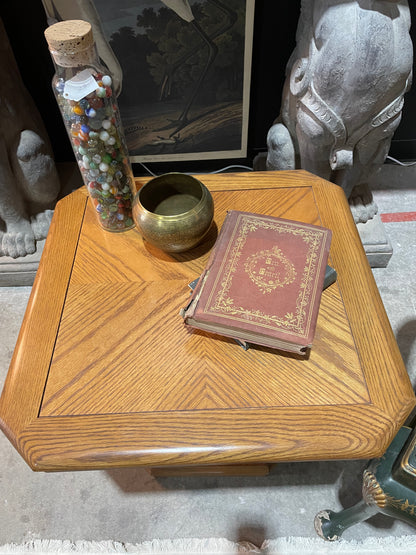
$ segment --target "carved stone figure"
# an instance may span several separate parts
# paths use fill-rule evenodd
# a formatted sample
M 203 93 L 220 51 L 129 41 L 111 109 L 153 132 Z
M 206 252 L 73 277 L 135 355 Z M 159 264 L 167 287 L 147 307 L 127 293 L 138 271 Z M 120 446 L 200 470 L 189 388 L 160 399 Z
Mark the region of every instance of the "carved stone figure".
M 368 178 L 383 164 L 388 153 L 392 137 L 400 122 L 404 94 L 411 86 L 413 53 L 410 35 L 410 14 L 407 0 L 302 0 L 295 47 L 287 67 L 287 78 L 284 86 L 281 112 L 268 134 L 268 152 L 266 164 L 269 170 L 302 168 L 340 185 L 345 190 L 356 222 L 365 222 L 377 212 L 367 185 Z
M 0 19 L 0 256 L 20 257 L 36 252 L 36 241 L 46 237 L 52 214 L 53 204 L 58 195 L 60 186 L 51 148 L 45 128 L 35 105 L 23 83 L 3 24 Z

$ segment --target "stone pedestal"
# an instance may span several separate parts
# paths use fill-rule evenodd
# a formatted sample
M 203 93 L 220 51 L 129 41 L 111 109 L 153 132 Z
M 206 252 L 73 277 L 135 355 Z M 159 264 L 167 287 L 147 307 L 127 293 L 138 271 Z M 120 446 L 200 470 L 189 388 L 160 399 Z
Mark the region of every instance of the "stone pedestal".
M 393 253 L 392 246 L 386 233 L 383 224 L 379 215 L 377 215 L 365 223 L 358 223 L 357 228 L 370 265 L 373 268 L 386 268 Z
M 36 242 L 37 249 L 35 253 L 20 258 L 14 259 L 10 257 L 2 256 L 0 258 L 0 287 L 30 286 L 32 285 L 37 271 L 45 240 Z

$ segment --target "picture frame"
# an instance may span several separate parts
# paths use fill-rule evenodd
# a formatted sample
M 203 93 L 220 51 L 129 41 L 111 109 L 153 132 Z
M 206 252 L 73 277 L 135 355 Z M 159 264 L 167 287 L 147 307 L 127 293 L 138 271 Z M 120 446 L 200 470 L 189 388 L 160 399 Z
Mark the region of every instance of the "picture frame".
M 245 158 L 247 154 L 251 69 L 255 0 L 223 0 L 93 0 L 106 39 L 122 69 L 122 86 L 118 102 L 131 163 L 190 161 Z

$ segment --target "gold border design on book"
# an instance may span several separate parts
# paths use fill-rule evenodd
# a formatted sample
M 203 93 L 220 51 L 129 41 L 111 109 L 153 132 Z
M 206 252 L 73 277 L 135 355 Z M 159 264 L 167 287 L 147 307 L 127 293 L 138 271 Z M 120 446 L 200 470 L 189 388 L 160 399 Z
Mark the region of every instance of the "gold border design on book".
M 223 316 L 228 319 L 248 323 L 270 329 L 277 329 L 296 336 L 304 337 L 308 335 L 312 316 L 312 310 L 306 311 L 307 306 L 313 306 L 317 291 L 315 277 L 320 267 L 325 249 L 325 230 L 314 229 L 305 224 L 295 222 L 285 223 L 277 222 L 271 219 L 260 219 L 256 216 L 239 215 L 238 217 L 219 271 L 206 304 L 206 311 L 219 317 Z M 250 233 L 256 232 L 260 228 L 283 234 L 288 233 L 300 236 L 308 247 L 305 263 L 298 294 L 295 311 L 286 313 L 283 317 L 272 314 L 267 314 L 259 310 L 251 310 L 240 306 L 236 306 L 233 299 L 229 294 L 245 244 Z

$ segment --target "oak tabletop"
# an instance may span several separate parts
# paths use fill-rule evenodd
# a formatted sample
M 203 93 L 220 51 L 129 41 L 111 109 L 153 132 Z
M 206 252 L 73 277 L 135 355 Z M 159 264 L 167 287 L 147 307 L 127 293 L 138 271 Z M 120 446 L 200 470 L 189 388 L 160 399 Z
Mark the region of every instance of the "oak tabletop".
M 414 394 L 343 191 L 337 186 L 304 171 L 207 174 L 196 176 L 211 190 L 215 207 L 214 224 L 200 246 L 181 254 L 166 254 L 143 241 L 137 229 L 118 234 L 100 230 L 84 187 L 65 197 L 57 205 L 0 402 L 0 427 L 33 470 L 58 471 L 130 466 L 167 467 L 195 465 L 238 465 L 290 461 L 368 458 L 381 455 L 416 403 Z M 329 262 L 337 271 L 338 281 L 323 292 L 314 342 L 308 359 L 260 347 L 245 351 L 232 340 L 185 328 L 179 313 L 189 298 L 189 283 L 201 274 L 228 209 L 250 211 L 325 226 L 333 231 Z M 135 181 L 139 189 L 148 179 L 140 177 Z

